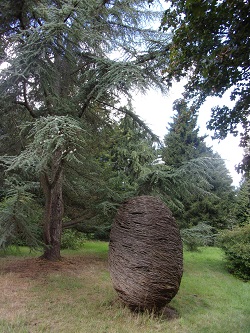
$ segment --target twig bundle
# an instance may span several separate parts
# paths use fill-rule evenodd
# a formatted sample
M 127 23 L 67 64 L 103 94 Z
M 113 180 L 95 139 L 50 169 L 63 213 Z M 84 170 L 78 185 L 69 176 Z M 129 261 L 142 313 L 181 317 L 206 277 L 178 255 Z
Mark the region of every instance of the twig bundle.
M 111 230 L 109 249 L 109 264 L 111 276 L 114 287 L 118 294 L 121 300 L 133 310 L 141 310 L 158 311 L 168 303 L 177 293 L 179 288 L 183 270 L 182 242 L 177 225 L 170 211 L 162 201 L 151 196 L 140 196 L 131 199 L 124 203 L 119 210 Z

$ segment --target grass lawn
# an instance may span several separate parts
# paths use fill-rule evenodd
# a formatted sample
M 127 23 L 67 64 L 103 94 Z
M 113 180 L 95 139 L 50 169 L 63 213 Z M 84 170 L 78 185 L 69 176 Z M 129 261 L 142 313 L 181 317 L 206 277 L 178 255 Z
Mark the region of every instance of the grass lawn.
M 162 317 L 155 317 L 149 314 L 133 314 L 119 302 L 110 280 L 107 263 L 107 255 L 108 245 L 104 242 L 86 242 L 85 246 L 79 251 L 62 251 L 64 261 L 53 263 L 48 263 L 38 259 L 39 253 L 31 253 L 23 247 L 19 253 L 13 251 L 0 258 L 0 333 L 29 333 L 41 332 L 76 333 L 152 333 L 250 333 L 250 283 L 240 281 L 226 272 L 221 251 L 216 248 L 203 248 L 197 253 L 185 252 L 184 257 L 184 273 L 180 290 L 170 305 L 178 311 L 179 318 L 168 321 Z

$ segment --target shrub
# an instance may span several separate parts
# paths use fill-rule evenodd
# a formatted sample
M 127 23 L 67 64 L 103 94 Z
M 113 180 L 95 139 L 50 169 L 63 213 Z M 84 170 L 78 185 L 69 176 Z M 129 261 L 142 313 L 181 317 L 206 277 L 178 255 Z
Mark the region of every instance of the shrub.
M 61 242 L 61 248 L 64 249 L 69 249 L 76 250 L 82 247 L 83 246 L 86 239 L 85 235 L 82 233 L 78 231 L 71 229 L 64 229 L 63 232 Z
M 204 246 L 213 245 L 214 236 L 213 231 L 213 227 L 210 226 L 204 222 L 200 222 L 197 226 L 190 227 L 192 228 L 183 229 L 181 230 L 181 234 L 182 240 L 185 246 L 188 251 L 198 251 L 198 247 L 200 246 Z
M 218 238 L 218 244 L 225 252 L 227 263 L 227 267 L 229 271 L 236 276 L 244 280 L 250 280 L 250 224 L 249 224 L 242 227 L 238 227 L 232 230 L 228 230 L 221 233 Z
M 112 227 L 109 226 L 105 226 L 97 228 L 93 235 L 93 239 L 98 240 L 105 241 L 109 241 L 110 232 L 110 228 Z

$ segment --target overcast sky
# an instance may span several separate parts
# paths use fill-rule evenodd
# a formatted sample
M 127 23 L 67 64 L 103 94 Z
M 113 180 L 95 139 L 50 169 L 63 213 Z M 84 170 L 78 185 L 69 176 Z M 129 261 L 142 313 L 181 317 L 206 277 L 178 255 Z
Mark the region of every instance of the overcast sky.
M 144 95 L 137 94 L 139 95 L 134 96 L 134 110 L 162 140 L 167 131 L 167 127 L 173 115 L 172 105 L 175 99 L 180 98 L 183 89 L 181 84 L 175 84 L 166 97 L 159 92 L 151 91 Z M 225 161 L 227 167 L 233 179 L 233 185 L 238 187 L 241 177 L 235 170 L 235 165 L 241 162 L 242 159 L 243 149 L 239 147 L 240 138 L 230 135 L 224 140 L 220 142 L 217 140 L 212 140 L 213 133 L 207 130 L 206 124 L 210 118 L 210 113 L 211 107 L 218 105 L 230 105 L 229 93 L 222 98 L 208 98 L 206 102 L 202 107 L 199 114 L 198 123 L 200 130 L 199 135 L 209 134 L 206 140 L 207 145 L 212 147 L 214 151 L 218 152 Z

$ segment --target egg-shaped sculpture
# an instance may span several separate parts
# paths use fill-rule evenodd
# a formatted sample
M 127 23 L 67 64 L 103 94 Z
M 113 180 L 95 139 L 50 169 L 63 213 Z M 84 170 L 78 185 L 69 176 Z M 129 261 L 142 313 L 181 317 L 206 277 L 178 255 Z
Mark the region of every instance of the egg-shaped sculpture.
M 167 207 L 160 199 L 150 196 L 138 196 L 127 201 L 122 205 L 118 211 L 114 222 L 111 228 L 109 248 L 109 265 L 110 273 L 114 288 L 117 292 L 121 300 L 131 309 L 142 311 L 146 310 L 153 311 L 158 311 L 171 301 L 178 291 L 182 277 L 183 267 L 183 256 L 182 243 L 179 230 L 175 220 L 171 212 Z

